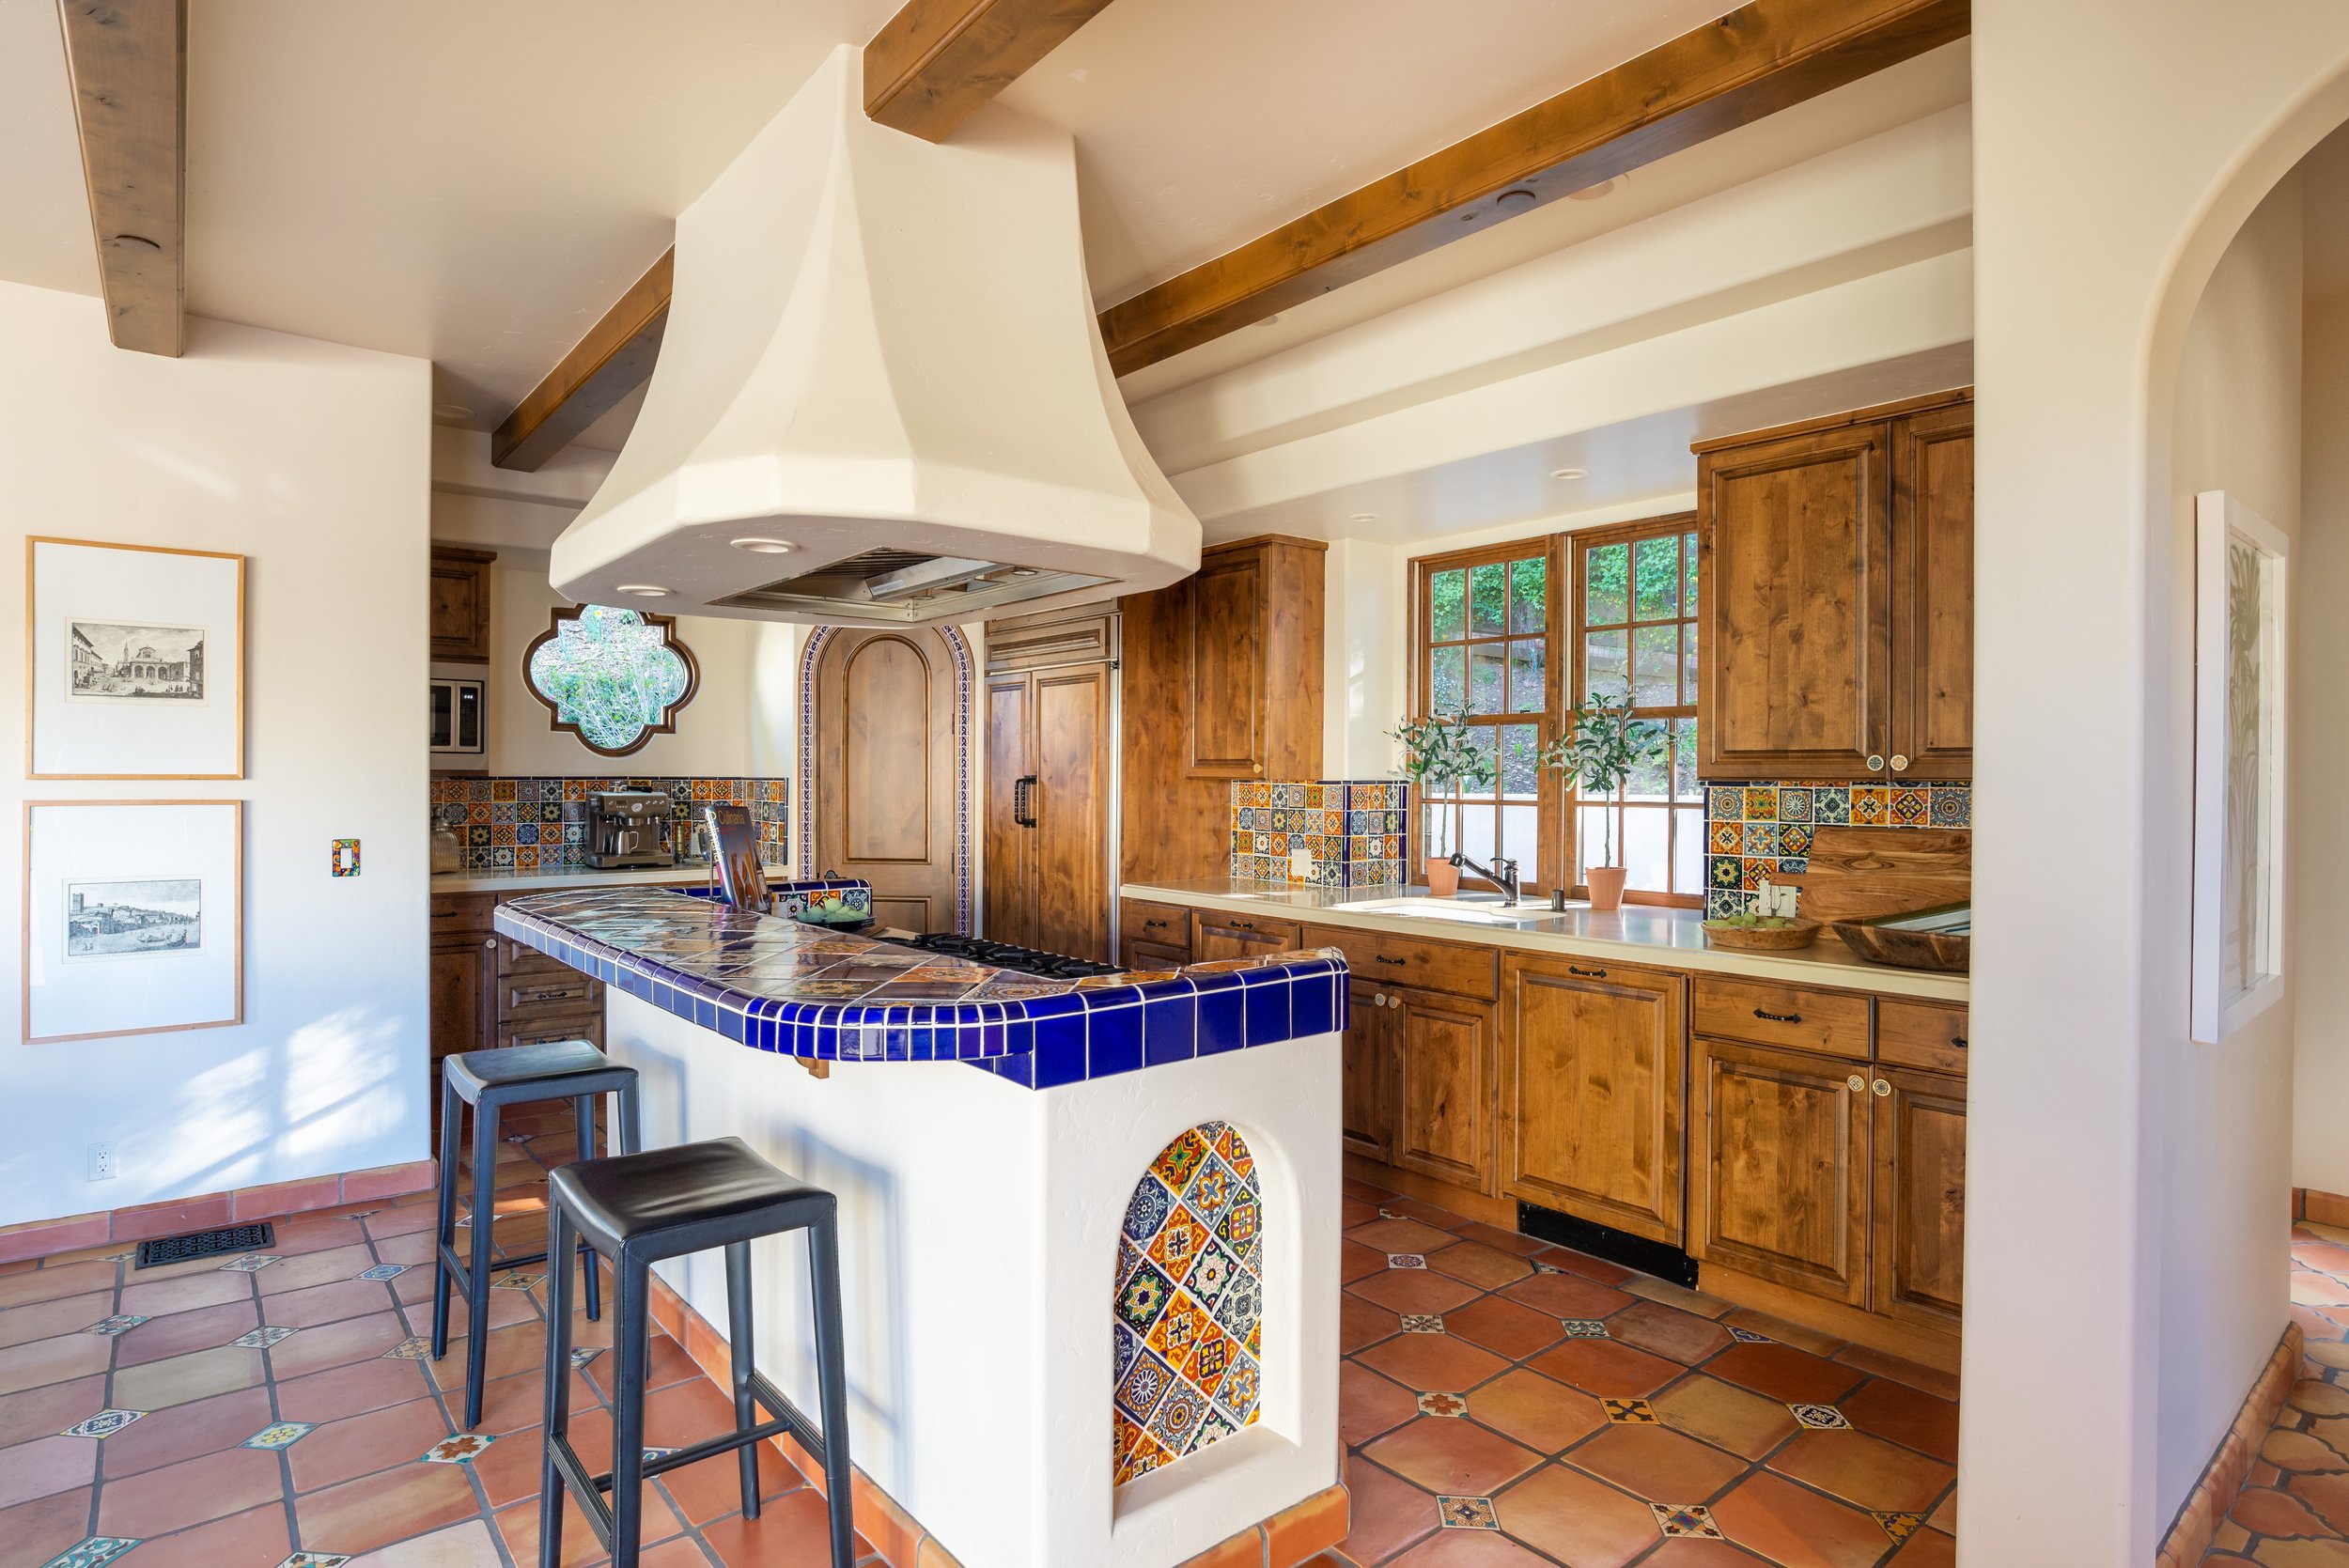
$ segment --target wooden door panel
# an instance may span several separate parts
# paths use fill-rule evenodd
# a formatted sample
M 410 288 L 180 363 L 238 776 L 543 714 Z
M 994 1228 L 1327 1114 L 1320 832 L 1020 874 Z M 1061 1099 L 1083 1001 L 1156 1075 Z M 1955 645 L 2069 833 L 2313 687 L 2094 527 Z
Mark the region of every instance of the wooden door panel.
M 825 645 L 817 666 L 813 705 L 817 741 L 813 800 L 816 862 L 801 872 L 863 877 L 872 883 L 877 918 L 914 933 L 955 930 L 957 914 L 954 768 L 963 741 L 955 709 L 953 661 L 940 630 L 926 629 L 836 631 Z
M 1507 1194 L 1677 1246 L 1684 1235 L 1685 981 L 1675 975 L 1617 965 L 1510 957 L 1505 978 L 1501 1117 L 1506 1153 L 1502 1182 Z
M 1868 1079 L 1859 1065 L 1824 1057 L 1736 1045 L 1700 1037 L 1696 1040 L 1695 1157 L 1702 1161 L 1691 1188 L 1690 1253 L 1698 1258 L 1857 1306 L 1866 1301 L 1870 1119 Z
M 1387 1005 L 1387 994 L 1374 984 L 1357 979 L 1349 984 L 1349 1024 L 1342 1043 L 1342 1137 L 1345 1149 L 1385 1163 L 1392 1163 L 1395 1156 L 1396 1028 L 1402 1014 Z
M 1202 912 L 1193 913 L 1190 943 L 1191 962 L 1254 956 L 1266 953 L 1296 949 L 1300 945 L 1301 929 L 1296 923 L 1249 916 Z
M 933 737 L 929 722 L 931 669 L 913 644 L 900 636 L 879 636 L 863 641 L 847 654 L 842 674 L 846 703 L 847 744 L 843 759 L 846 787 L 841 800 L 843 854 L 857 862 L 925 862 L 933 853 L 928 793 L 930 747 L 951 737 Z
M 490 660 L 490 566 L 495 553 L 440 547 L 432 551 L 429 579 L 428 629 L 430 657 L 436 660 L 484 663 Z
M 1895 425 L 1892 517 L 1893 595 L 1890 612 L 1896 673 L 1890 728 L 1892 751 L 1910 759 L 1894 773 L 1905 779 L 1966 779 L 1971 776 L 1974 593 L 1973 534 L 1973 413 L 1971 402 L 1912 416 Z
M 1886 426 L 1864 426 L 1801 435 L 1703 455 L 1701 460 L 1702 752 L 1699 770 L 1710 778 L 1870 777 L 1866 757 L 1881 753 L 1885 731 L 1889 523 Z
M 1880 1069 L 1875 1077 L 1889 1092 L 1875 1096 L 1875 1223 L 1870 1243 L 1875 1264 L 1873 1311 L 1936 1327 L 1956 1329 L 1962 1309 L 1966 1159 L 1966 1107 L 1964 1079 L 1901 1069 Z
M 1265 567 L 1261 551 L 1246 551 L 1206 561 L 1190 582 L 1193 616 L 1190 629 L 1188 717 L 1190 737 L 1189 774 L 1193 777 L 1245 778 L 1263 776 L 1266 685 L 1264 662 Z
M 1126 935 L 1121 939 L 1120 968 L 1133 971 L 1156 971 L 1178 970 L 1190 962 L 1188 947 L 1178 947 Z
M 1033 680 L 1022 674 L 990 678 L 986 685 L 983 724 L 986 784 L 983 820 L 985 932 L 991 939 L 1034 946 L 1032 925 L 1035 836 L 1016 818 L 1017 781 L 1028 771 L 1033 732 Z
M 1112 902 L 1110 797 L 1112 675 L 1106 663 L 1034 675 L 1034 758 L 1029 771 L 1037 779 L 1031 814 L 1035 819 L 1031 906 L 1034 945 L 1057 953 L 1101 960 L 1109 959 L 1109 915 Z
M 428 1039 L 430 1055 L 434 1058 L 487 1048 L 493 1037 L 492 1014 L 493 939 L 473 935 L 437 936 L 431 942 L 428 962 Z M 433 1090 L 437 1104 L 437 1079 Z
M 1493 1009 L 1425 994 L 1388 990 L 1390 1027 L 1397 1031 L 1395 1050 L 1399 1063 L 1393 1118 L 1393 1164 L 1483 1192 L 1492 1192 L 1494 1138 L 1492 1095 Z

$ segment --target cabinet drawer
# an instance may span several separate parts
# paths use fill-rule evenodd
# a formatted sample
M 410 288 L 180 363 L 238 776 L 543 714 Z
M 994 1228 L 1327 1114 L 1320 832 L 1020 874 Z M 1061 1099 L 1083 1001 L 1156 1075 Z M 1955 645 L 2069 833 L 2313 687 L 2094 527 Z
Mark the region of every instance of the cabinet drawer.
M 1301 932 L 1298 923 L 1254 916 L 1239 916 L 1203 911 L 1194 915 L 1190 947 L 1193 962 L 1252 955 L 1271 952 L 1294 950 L 1301 945 Z
M 496 939 L 498 972 L 503 976 L 536 974 L 578 973 L 572 966 L 508 938 L 498 936 Z
M 599 1048 L 603 1045 L 603 1020 L 601 1015 L 589 1013 L 562 1017 L 527 1018 L 501 1021 L 497 1029 L 496 1045 L 500 1048 L 582 1039 Z
M 437 893 L 429 896 L 429 928 L 435 937 L 457 931 L 475 930 L 486 933 L 491 924 L 495 897 L 488 893 Z
M 1877 1059 L 1886 1063 L 1958 1075 L 1967 1073 L 1968 1015 L 1967 1009 L 1883 998 L 1877 1005 Z
M 562 970 L 555 972 L 501 976 L 497 984 L 498 1016 L 501 1021 L 600 1009 L 603 999 L 603 984 L 575 970 Z
M 1498 955 L 1492 949 L 1423 941 L 1343 928 L 1314 926 L 1304 929 L 1303 946 L 1334 947 L 1342 951 L 1354 976 L 1379 985 L 1397 985 L 1490 1001 L 1498 997 Z
M 1121 906 L 1121 937 L 1125 940 L 1145 944 L 1153 948 L 1174 949 L 1188 954 L 1190 942 L 1190 911 L 1178 907 L 1138 899 L 1124 899 Z
M 1701 976 L 1692 981 L 1691 1023 L 1696 1034 L 1812 1051 L 1864 1061 L 1870 1058 L 1870 1003 L 1866 997 L 1767 983 L 1737 981 Z
M 1189 948 L 1164 945 L 1129 937 L 1123 938 L 1119 967 L 1128 971 L 1144 972 L 1178 970 L 1190 963 Z

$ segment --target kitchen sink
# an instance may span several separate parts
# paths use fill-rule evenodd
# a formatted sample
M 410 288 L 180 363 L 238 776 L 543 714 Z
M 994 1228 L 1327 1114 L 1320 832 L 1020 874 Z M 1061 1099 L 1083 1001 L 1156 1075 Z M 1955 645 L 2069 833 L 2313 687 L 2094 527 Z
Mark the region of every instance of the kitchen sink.
M 1351 904 L 1339 907 L 1350 912 L 1383 914 L 1494 926 L 1518 928 L 1556 918 L 1547 905 L 1506 905 L 1495 898 L 1490 902 L 1469 902 L 1464 900 L 1430 897 L 1408 897 L 1370 903 Z

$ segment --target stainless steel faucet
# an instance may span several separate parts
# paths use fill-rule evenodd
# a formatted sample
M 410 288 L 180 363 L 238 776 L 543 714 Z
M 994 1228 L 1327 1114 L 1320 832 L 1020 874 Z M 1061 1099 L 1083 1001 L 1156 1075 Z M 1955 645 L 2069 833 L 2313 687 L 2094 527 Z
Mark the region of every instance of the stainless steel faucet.
M 1455 851 L 1450 858 L 1451 863 L 1496 884 L 1501 888 L 1509 904 L 1514 905 L 1521 900 L 1519 863 L 1514 860 L 1497 855 L 1493 865 L 1489 868 L 1480 864 L 1461 852 Z

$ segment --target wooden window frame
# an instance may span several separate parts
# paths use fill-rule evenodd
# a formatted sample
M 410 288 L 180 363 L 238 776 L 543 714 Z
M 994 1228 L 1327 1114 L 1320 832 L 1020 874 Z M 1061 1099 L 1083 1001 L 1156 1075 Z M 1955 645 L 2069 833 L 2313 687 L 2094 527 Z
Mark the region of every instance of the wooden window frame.
M 531 678 L 531 662 L 539 647 L 559 636 L 565 622 L 576 622 L 584 605 L 558 605 L 552 610 L 547 629 L 532 640 L 522 652 L 519 672 L 522 688 L 548 711 L 551 733 L 569 733 L 583 747 L 599 756 L 611 758 L 626 757 L 644 748 L 654 737 L 674 734 L 678 717 L 699 693 L 698 660 L 677 633 L 677 618 L 627 606 L 615 607 L 636 613 L 646 627 L 660 630 L 663 645 L 680 657 L 686 669 L 686 686 L 676 701 L 664 708 L 659 722 L 645 726 L 628 745 L 615 749 L 602 747 L 588 738 L 579 724 L 562 719 L 558 703 L 542 692 Z

